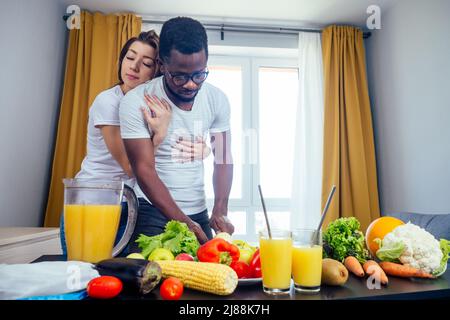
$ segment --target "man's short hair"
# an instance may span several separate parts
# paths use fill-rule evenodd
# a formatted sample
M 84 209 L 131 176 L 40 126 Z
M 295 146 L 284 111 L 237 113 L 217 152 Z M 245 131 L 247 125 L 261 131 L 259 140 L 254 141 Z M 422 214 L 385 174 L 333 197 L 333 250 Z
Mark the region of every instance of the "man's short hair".
M 170 57 L 170 53 L 173 48 L 183 54 L 191 54 L 199 52 L 204 49 L 207 57 L 208 57 L 208 47 L 206 30 L 200 22 L 188 17 L 176 17 L 165 22 L 162 27 L 160 35 L 160 50 L 159 55 L 161 60 L 168 62 Z

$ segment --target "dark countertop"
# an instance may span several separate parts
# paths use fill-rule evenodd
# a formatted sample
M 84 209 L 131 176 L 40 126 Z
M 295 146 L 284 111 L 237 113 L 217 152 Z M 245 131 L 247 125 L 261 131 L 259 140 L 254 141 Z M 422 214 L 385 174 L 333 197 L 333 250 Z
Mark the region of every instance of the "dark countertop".
M 393 299 L 398 300 L 427 299 L 435 299 L 450 298 L 450 269 L 449 267 L 444 275 L 436 279 L 406 279 L 389 276 L 389 284 L 378 289 L 369 289 L 367 285 L 367 278 L 358 278 L 350 273 L 347 283 L 341 287 L 335 287 L 322 285 L 320 293 L 311 295 L 296 293 L 292 287 L 289 295 L 275 297 L 265 294 L 262 289 L 262 284 L 258 283 L 251 285 L 239 285 L 233 294 L 228 296 L 219 296 L 193 290 L 185 289 L 182 298 L 184 300 L 317 300 L 368 299 L 372 300 Z M 158 287 L 145 297 L 120 295 L 119 298 L 125 300 L 160 299 Z M 47 255 L 39 258 L 32 262 L 53 261 L 64 261 L 64 257 L 60 255 Z

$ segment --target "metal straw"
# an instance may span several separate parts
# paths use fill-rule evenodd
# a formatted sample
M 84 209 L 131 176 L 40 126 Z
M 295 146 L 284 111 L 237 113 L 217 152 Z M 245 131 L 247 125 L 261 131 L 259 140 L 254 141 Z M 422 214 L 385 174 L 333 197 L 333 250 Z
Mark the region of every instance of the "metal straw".
M 263 210 L 265 217 L 268 233 L 270 239 L 272 239 L 272 236 L 270 227 L 268 217 L 264 200 L 262 192 L 261 187 L 262 186 L 258 185 L 259 192 L 262 204 Z
M 313 244 L 316 243 L 319 232 L 320 231 L 325 218 L 330 205 L 332 199 L 336 189 L 336 187 L 337 186 L 333 185 L 328 198 L 322 214 L 320 222 L 318 227 L 313 234 L 312 241 Z

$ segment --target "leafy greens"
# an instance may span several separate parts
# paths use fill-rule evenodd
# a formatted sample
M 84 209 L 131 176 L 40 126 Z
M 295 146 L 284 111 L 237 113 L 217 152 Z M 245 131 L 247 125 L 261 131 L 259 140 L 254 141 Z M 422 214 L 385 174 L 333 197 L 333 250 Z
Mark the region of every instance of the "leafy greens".
M 447 267 L 447 263 L 450 257 L 450 241 L 445 239 L 440 239 L 440 247 L 443 254 L 443 256 L 441 260 L 440 268 L 434 272 L 433 273 L 435 276 L 440 275 L 444 272 L 445 272 Z
M 347 218 L 339 218 L 329 224 L 323 235 L 323 247 L 324 249 L 323 254 L 325 258 L 331 258 L 343 262 L 347 256 L 354 256 L 360 263 L 364 263 L 369 257 L 368 251 L 365 247 L 364 234 L 359 230 L 360 226 L 359 221 L 353 217 Z
M 196 257 L 196 253 L 200 245 L 194 233 L 190 231 L 186 224 L 175 220 L 171 220 L 166 224 L 164 232 L 158 235 L 152 236 L 147 236 L 142 233 L 136 241 L 142 250 L 141 254 L 147 259 L 150 254 L 157 248 L 165 248 L 171 251 L 175 256 L 181 253 L 187 253 Z
M 382 261 L 387 261 L 391 262 L 400 263 L 399 259 L 402 255 L 405 249 L 405 245 L 401 242 L 393 242 L 391 247 L 384 245 L 383 246 L 383 241 L 379 239 L 375 239 L 379 246 L 379 250 L 377 250 L 376 254 L 377 258 L 381 260 Z

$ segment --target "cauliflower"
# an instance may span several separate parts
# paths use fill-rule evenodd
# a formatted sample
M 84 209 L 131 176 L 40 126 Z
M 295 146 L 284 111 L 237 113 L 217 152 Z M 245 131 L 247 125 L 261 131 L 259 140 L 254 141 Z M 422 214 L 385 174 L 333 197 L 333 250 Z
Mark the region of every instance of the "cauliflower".
M 443 258 L 443 253 L 441 249 L 440 244 L 431 234 L 424 229 L 409 222 L 408 223 L 397 227 L 391 232 L 386 235 L 382 241 L 380 248 L 376 254 L 380 260 L 389 261 L 399 261 L 403 264 L 419 269 L 432 274 L 438 271 L 441 267 L 441 261 Z
M 225 240 L 230 243 L 232 243 L 232 239 L 231 235 L 225 232 L 221 232 L 217 234 L 216 235 L 214 238 L 221 238 Z

